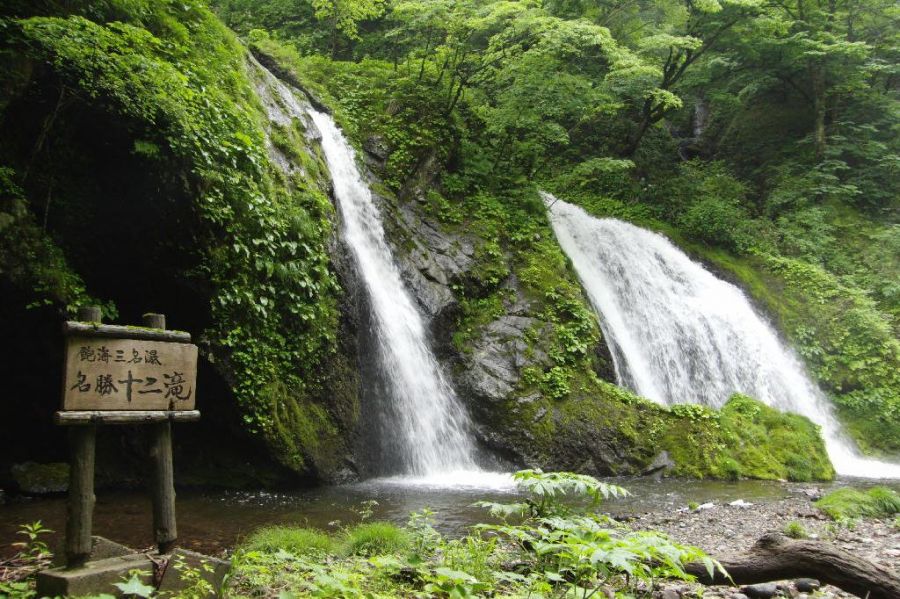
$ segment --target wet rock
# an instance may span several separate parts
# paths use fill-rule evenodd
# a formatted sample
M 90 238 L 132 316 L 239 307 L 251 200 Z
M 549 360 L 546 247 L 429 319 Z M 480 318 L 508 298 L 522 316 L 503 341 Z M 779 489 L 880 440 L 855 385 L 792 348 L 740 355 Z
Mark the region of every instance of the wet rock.
M 678 591 L 671 589 L 664 589 L 659 595 L 659 599 L 680 599 L 681 595 Z
M 823 497 L 823 491 L 819 488 L 804 488 L 799 491 L 811 501 L 817 501 Z
M 775 596 L 778 591 L 778 586 L 774 583 L 761 583 L 742 587 L 741 591 L 751 599 L 769 599 Z
M 503 316 L 485 327 L 483 334 L 473 345 L 473 350 L 466 361 L 468 367 L 461 378 L 471 394 L 492 401 L 501 402 L 512 393 L 520 377 L 520 369 L 527 360 L 525 354 L 528 349 L 524 333 L 534 324 L 534 319 L 528 317 L 512 316 Z
M 387 141 L 381 135 L 371 135 L 363 142 L 363 150 L 382 164 L 386 161 L 389 153 L 389 149 Z
M 676 464 L 667 451 L 664 450 L 657 454 L 642 474 L 644 476 L 650 476 L 659 479 L 667 472 L 676 466 Z
M 373 194 L 377 202 L 386 209 L 385 227 L 404 281 L 429 318 L 434 318 L 456 301 L 450 287 L 453 281 L 464 275 L 472 266 L 474 251 L 473 243 L 463 236 L 444 232 L 438 225 L 427 218 L 421 217 L 410 203 L 394 204 L 388 199 Z
M 13 479 L 21 492 L 26 494 L 41 495 L 66 492 L 68 488 L 69 466 L 65 463 L 53 463 L 41 464 L 33 462 L 25 462 L 13 465 L 10 472 Z
M 794 581 L 794 586 L 799 592 L 809 593 L 817 590 L 822 586 L 818 580 L 809 578 L 801 578 Z

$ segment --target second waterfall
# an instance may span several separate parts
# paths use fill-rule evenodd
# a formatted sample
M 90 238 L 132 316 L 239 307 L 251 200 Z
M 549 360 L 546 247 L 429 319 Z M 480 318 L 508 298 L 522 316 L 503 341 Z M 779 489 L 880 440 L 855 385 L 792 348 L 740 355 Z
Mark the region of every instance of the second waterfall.
M 820 426 L 833 464 L 838 474 L 879 478 L 900 478 L 900 465 L 862 457 L 841 429 L 824 394 L 811 381 L 798 360 L 767 321 L 758 314 L 740 288 L 718 278 L 690 258 L 663 236 L 620 220 L 595 218 L 580 208 L 544 193 L 552 226 L 564 252 L 569 256 L 590 300 L 599 315 L 602 329 L 611 349 L 618 382 L 644 396 L 662 404 L 697 403 L 720 408 L 732 393 L 741 392 L 781 410 L 802 414 Z
M 356 164 L 354 151 L 329 115 L 310 109 L 310 116 L 322 135 L 322 147 L 333 182 L 334 192 L 343 222 L 343 237 L 353 256 L 371 306 L 371 331 L 381 386 L 386 397 L 379 404 L 381 427 L 377 440 L 381 473 L 423 476 L 450 475 L 454 472 L 477 470 L 474 447 L 467 415 L 445 377 L 430 348 L 424 320 L 403 282 L 385 237 L 381 214 Z

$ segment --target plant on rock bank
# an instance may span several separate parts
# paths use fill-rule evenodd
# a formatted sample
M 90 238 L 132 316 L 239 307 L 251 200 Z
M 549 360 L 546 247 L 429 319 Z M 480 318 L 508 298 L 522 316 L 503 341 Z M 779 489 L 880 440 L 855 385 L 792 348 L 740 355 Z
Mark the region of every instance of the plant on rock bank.
M 635 596 L 649 595 L 661 579 L 692 580 L 683 567 L 690 562 L 703 562 L 711 572 L 722 567 L 697 548 L 677 544 L 658 532 L 635 532 L 595 511 L 602 499 L 628 494 L 626 490 L 584 475 L 562 472 L 545 473 L 539 470 L 524 470 L 513 475 L 523 499 L 513 504 L 478 503 L 504 519 L 502 524 L 478 524 L 462 539 L 446 539 L 433 528 L 433 512 L 413 513 L 408 526 L 401 531 L 385 523 L 372 523 L 389 532 L 380 534 L 377 554 L 362 555 L 352 547 L 359 526 L 343 534 L 344 544 L 287 542 L 283 548 L 259 542 L 260 532 L 236 551 L 229 592 L 242 596 L 395 597 L 399 596 L 462 597 L 484 596 L 589 598 L 600 593 L 620 591 Z M 385 541 L 403 536 L 412 543 L 392 544 Z M 297 529 L 304 540 L 310 532 Z
M 900 513 L 900 494 L 890 488 L 878 486 L 865 491 L 850 488 L 842 488 L 828 494 L 816 502 L 815 505 L 833 519 L 841 523 L 849 523 L 859 518 L 867 517 L 874 518 L 889 518 Z

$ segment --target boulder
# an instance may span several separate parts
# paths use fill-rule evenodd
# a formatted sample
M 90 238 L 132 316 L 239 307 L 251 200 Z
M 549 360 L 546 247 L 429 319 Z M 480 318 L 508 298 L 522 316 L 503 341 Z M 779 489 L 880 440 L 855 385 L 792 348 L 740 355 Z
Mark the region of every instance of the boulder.
M 69 466 L 65 463 L 49 463 L 43 464 L 32 462 L 25 462 L 11 466 L 11 476 L 22 493 L 34 495 L 42 495 L 66 492 L 68 490 Z
M 663 450 L 653 458 L 650 464 L 646 467 L 642 473 L 643 476 L 650 476 L 657 480 L 661 478 L 670 470 L 674 468 L 676 464 L 670 456 L 668 451 Z
M 810 578 L 802 578 L 794 580 L 794 585 L 798 592 L 811 593 L 819 589 L 822 586 L 818 580 Z
M 761 583 L 742 587 L 741 591 L 751 599 L 769 599 L 775 596 L 778 591 L 778 586 L 774 583 Z

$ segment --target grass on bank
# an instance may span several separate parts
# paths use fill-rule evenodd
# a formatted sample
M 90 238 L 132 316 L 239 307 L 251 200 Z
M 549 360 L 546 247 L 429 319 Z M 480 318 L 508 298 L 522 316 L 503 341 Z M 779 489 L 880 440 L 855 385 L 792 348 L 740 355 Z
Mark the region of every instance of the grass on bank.
M 815 505 L 833 519 L 840 522 L 849 521 L 864 517 L 877 518 L 887 518 L 900 514 L 900 494 L 890 488 L 878 486 L 865 491 L 850 488 L 844 488 L 831 492 L 815 503 Z
M 511 597 L 589 597 L 608 590 L 632 597 L 650 597 L 666 579 L 692 580 L 684 570 L 684 563 L 699 562 L 711 570 L 721 567 L 697 548 L 677 544 L 661 533 L 633 530 L 597 512 L 601 501 L 626 494 L 625 490 L 585 475 L 525 470 L 513 475 L 521 494 L 514 503 L 478 502 L 498 524 L 477 523 L 460 539 L 447 539 L 434 528 L 434 514 L 427 510 L 413 514 L 405 528 L 384 522 L 365 522 L 328 536 L 305 528 L 270 527 L 254 533 L 236 550 L 226 595 L 242 597 L 463 597 L 486 596 Z

